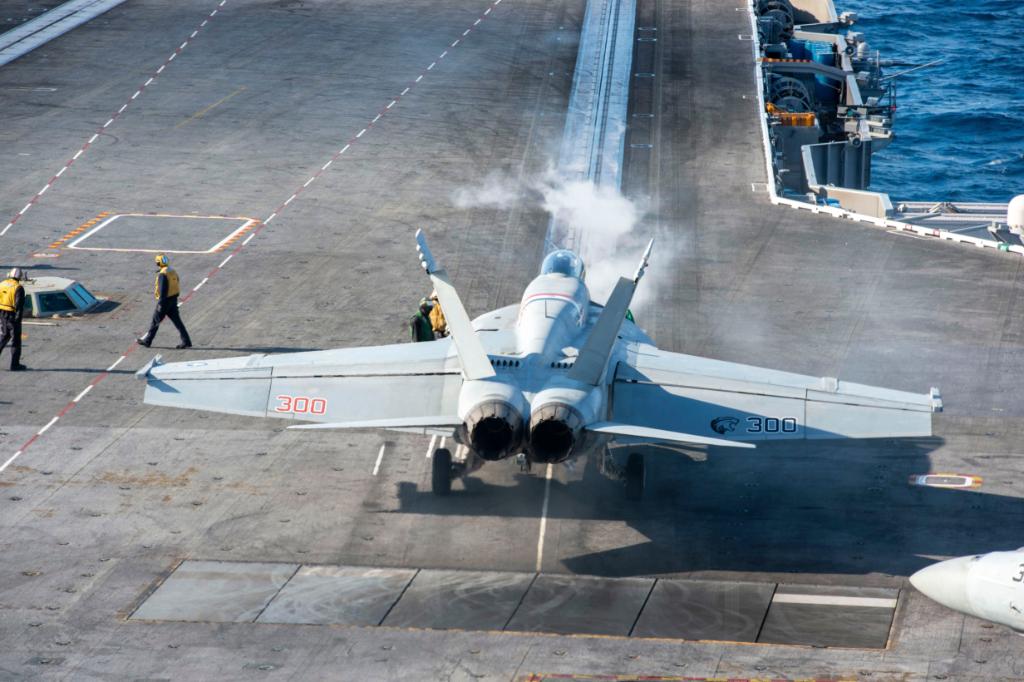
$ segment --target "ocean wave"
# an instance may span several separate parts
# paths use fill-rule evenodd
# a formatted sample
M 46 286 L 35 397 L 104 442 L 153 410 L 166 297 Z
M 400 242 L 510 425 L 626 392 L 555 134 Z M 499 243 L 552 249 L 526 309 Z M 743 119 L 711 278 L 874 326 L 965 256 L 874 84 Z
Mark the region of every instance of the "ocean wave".
M 835 0 L 837 11 L 855 11 L 860 18 L 855 30 L 861 31 L 872 48 L 880 51 L 882 58 L 918 64 L 942 58 L 944 63 L 899 78 L 894 142 L 882 152 L 874 155 L 872 163 L 872 187 L 901 199 L 947 199 L 963 201 L 1005 201 L 1014 194 L 1024 192 L 1024 62 L 1019 58 L 1020 28 L 1024 19 L 1024 4 L 1018 0 L 975 0 L 967 5 L 953 5 L 940 13 L 932 0 L 910 0 L 894 5 L 886 0 Z M 887 74 L 899 73 L 907 67 L 889 67 Z
M 1016 165 L 1020 165 L 1024 168 L 1024 151 L 1013 156 L 1002 158 L 991 159 L 991 160 L 984 162 L 984 165 L 990 167 L 1012 167 Z

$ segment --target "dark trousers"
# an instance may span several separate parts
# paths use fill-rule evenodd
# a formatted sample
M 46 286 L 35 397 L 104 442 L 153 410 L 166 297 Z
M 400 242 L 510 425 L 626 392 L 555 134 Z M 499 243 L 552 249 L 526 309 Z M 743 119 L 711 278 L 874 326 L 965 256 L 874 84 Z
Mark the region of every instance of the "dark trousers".
M 8 311 L 0 311 L 0 354 L 10 340 L 12 345 L 11 352 L 11 368 L 20 364 L 21 353 L 22 349 L 22 325 L 16 314 Z
M 155 337 L 158 330 L 159 326 L 165 317 L 171 320 L 179 333 L 183 344 L 191 345 L 190 337 L 180 317 L 178 309 L 178 297 L 172 297 L 158 303 L 154 312 L 150 328 L 143 338 L 148 342 L 151 343 Z

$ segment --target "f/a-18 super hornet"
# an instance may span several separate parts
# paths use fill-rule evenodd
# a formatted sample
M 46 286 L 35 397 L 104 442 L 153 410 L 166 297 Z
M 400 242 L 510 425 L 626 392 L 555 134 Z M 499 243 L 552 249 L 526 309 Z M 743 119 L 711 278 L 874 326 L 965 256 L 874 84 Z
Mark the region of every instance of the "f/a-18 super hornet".
M 634 452 L 622 463 L 609 445 L 664 444 L 753 448 L 757 440 L 931 436 L 932 413 L 942 409 L 938 390 L 919 394 L 795 374 L 659 350 L 631 318 L 628 307 L 650 257 L 650 243 L 632 277 L 620 277 L 605 305 L 591 301 L 581 259 L 572 251 L 556 250 L 546 255 L 539 275 L 527 287 L 520 302 L 470 320 L 457 293 L 418 230 L 416 236 L 421 264 L 431 279 L 447 321 L 450 337 L 430 342 L 161 364 L 159 355 L 137 373 L 146 383 L 145 402 L 150 404 L 312 422 L 291 428 L 380 428 L 449 436 L 462 446 L 456 459 L 448 449 L 438 449 L 433 456 L 432 484 L 435 494 L 448 494 L 453 479 L 468 474 L 486 462 L 515 457 L 521 465 L 562 463 L 593 452 L 603 474 L 624 482 L 628 497 L 639 498 L 644 486 L 644 459 Z
M 919 570 L 910 577 L 910 582 L 926 596 L 953 610 L 1007 626 L 1024 635 L 1024 547 L 1014 551 L 991 552 L 983 555 L 965 556 L 941 561 Z

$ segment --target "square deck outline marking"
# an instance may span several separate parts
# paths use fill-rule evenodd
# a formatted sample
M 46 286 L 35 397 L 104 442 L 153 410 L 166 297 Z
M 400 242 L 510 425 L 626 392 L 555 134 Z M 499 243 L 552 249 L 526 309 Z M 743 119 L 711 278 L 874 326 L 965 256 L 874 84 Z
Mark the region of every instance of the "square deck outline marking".
M 148 213 L 116 213 L 110 215 L 73 241 L 67 244 L 66 248 L 77 250 L 106 251 L 125 253 L 151 253 L 188 254 L 211 254 L 221 251 L 259 223 L 259 219 L 241 216 L 182 215 L 178 214 Z M 242 221 L 242 224 L 210 248 L 206 250 L 187 250 L 99 247 L 77 246 L 81 243 L 121 217 L 163 218 Z

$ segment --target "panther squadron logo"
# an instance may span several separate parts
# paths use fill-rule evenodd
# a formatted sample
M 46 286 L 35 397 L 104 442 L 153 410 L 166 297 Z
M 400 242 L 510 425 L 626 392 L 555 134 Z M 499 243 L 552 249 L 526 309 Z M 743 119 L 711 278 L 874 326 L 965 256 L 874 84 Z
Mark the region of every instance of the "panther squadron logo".
M 711 429 L 717 433 L 723 435 L 727 433 L 735 431 L 739 422 L 739 418 L 729 416 L 715 418 L 710 423 Z

